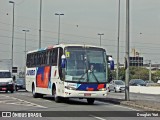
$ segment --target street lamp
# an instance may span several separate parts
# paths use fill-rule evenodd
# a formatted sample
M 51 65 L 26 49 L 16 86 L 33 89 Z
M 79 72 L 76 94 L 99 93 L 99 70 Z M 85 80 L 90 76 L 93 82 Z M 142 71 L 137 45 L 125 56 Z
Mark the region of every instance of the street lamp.
M 125 66 L 126 64 L 125 69 L 125 74 L 126 72 L 125 77 L 125 100 L 128 101 L 129 99 L 129 77 L 130 79 L 129 74 L 130 71 L 129 70 L 129 52 L 130 46 L 129 45 L 130 41 L 129 37 L 130 39 L 130 33 L 129 35 L 130 31 L 130 23 L 129 25 L 130 21 L 130 18 L 129 20 L 130 17 L 129 18 L 130 15 L 130 0 L 126 0 L 126 44 L 125 48 L 126 46 L 125 55 Z
M 151 60 L 149 60 L 149 81 L 151 81 Z
M 42 13 L 42 0 L 40 0 L 40 18 L 39 25 L 40 23 L 39 28 L 39 50 L 41 47 L 41 25 Z
M 54 14 L 59 16 L 59 21 L 58 34 L 58 43 L 59 45 L 60 37 L 60 16 L 65 14 L 60 13 L 62 14 L 56 13 Z
M 119 77 L 119 43 L 120 29 L 120 0 L 119 0 L 118 9 L 118 32 L 117 45 L 117 65 L 116 78 L 118 81 Z
M 100 47 L 101 45 L 101 36 L 105 34 L 102 33 L 98 33 L 99 36 L 100 34 Z
M 13 48 L 14 36 L 14 11 L 15 3 L 13 1 L 9 1 L 9 4 L 10 2 L 13 6 L 13 18 L 12 31 L 12 49 L 11 60 L 12 58 L 11 65 L 12 69 L 13 67 Z
M 25 32 L 25 52 L 24 50 L 25 54 L 25 62 L 26 60 L 26 51 L 27 53 L 26 48 L 26 33 L 30 31 L 28 30 L 21 30 Z

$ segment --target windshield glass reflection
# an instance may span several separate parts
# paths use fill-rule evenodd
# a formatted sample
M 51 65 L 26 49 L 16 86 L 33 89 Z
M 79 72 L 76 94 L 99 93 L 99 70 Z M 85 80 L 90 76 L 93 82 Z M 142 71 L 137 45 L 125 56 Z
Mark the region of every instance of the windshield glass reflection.
M 105 55 L 106 55 L 104 50 L 103 49 L 91 48 L 81 48 L 83 47 L 75 48 L 70 47 L 65 50 L 66 57 L 66 75 L 65 77 L 66 81 L 83 82 L 94 82 L 99 83 L 106 82 L 106 64 Z

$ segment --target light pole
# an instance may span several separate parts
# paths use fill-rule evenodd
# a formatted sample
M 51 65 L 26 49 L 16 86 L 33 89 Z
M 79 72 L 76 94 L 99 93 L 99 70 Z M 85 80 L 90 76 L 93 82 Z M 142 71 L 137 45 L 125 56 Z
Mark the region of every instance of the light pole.
M 151 60 L 149 60 L 149 81 L 151 81 Z
M 130 41 L 129 37 L 130 29 L 128 28 L 130 28 L 129 24 L 130 26 L 129 21 L 130 23 L 129 16 L 129 12 L 130 14 L 129 9 L 129 4 L 130 6 L 129 1 L 130 0 L 126 0 L 126 43 L 125 58 L 125 65 L 126 63 L 125 70 L 125 74 L 126 72 L 125 77 L 125 100 L 128 101 L 129 99 L 129 50 L 130 46 L 129 45 Z
M 58 34 L 58 43 L 59 45 L 60 37 L 60 16 L 65 14 L 60 13 L 62 14 L 56 13 L 54 14 L 59 16 L 59 21 Z
M 119 0 L 118 7 L 118 32 L 117 45 L 117 65 L 116 78 L 118 81 L 119 77 L 119 43 L 120 29 L 120 0 Z
M 99 36 L 100 34 L 100 47 L 101 45 L 101 36 L 105 34 L 102 33 L 98 33 Z
M 41 24 L 42 12 L 42 0 L 40 0 L 40 18 L 39 25 L 40 23 L 39 28 L 39 50 L 41 47 Z
M 25 62 L 26 60 L 26 51 L 27 53 L 26 48 L 26 33 L 30 31 L 28 30 L 21 30 L 25 32 L 25 52 L 24 50 L 25 54 Z
M 13 67 L 13 49 L 14 37 L 14 11 L 15 3 L 13 1 L 9 1 L 9 4 L 10 2 L 13 6 L 13 17 L 12 30 L 12 49 L 11 60 L 12 58 L 11 65 L 11 70 Z

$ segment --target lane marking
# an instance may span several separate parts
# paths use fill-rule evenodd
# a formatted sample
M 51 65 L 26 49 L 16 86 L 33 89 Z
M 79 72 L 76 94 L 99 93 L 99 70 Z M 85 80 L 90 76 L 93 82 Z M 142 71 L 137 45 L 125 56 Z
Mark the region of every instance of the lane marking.
M 99 117 L 93 115 L 89 115 L 89 116 L 94 118 L 97 119 L 102 120 L 106 120 L 106 119 Z
M 140 111 L 140 110 L 128 107 L 119 105 L 113 105 L 115 106 L 123 108 L 125 108 L 135 111 Z
M 24 100 L 13 97 L 10 97 L 10 96 L 4 96 L 8 98 L 10 98 L 14 100 L 17 100 L 15 102 L 7 103 L 6 104 L 23 105 L 23 106 L 32 106 L 33 107 L 47 108 L 47 107 L 40 105 Z M 4 103 L 5 103 L 5 100 Z M 17 102 L 18 101 L 18 102 Z
M 121 106 L 121 105 L 115 105 L 111 103 L 107 103 L 108 105 L 113 105 L 113 106 L 121 107 L 121 108 L 129 109 L 134 111 L 141 111 L 137 109 L 131 108 L 126 106 Z M 108 107 L 108 106 L 106 106 L 106 102 L 101 102 L 101 101 L 98 101 L 99 103 L 102 103 L 105 104 L 105 107 Z M 96 101 L 97 102 L 97 101 Z M 104 106 L 104 105 L 103 106 Z

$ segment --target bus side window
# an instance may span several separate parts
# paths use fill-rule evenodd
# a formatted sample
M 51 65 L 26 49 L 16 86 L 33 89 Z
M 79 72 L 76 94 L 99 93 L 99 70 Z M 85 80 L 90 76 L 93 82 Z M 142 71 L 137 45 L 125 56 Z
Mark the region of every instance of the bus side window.
M 42 52 L 42 66 L 46 65 L 45 64 L 45 52 Z
M 34 57 L 32 53 L 31 55 L 31 67 L 33 67 L 34 59 Z
M 29 67 L 29 54 L 27 54 L 26 66 Z
M 51 63 L 51 59 L 52 53 L 53 52 L 49 51 L 49 66 Z
M 56 51 L 52 50 L 52 54 L 51 63 L 53 66 L 55 57 L 55 52 Z
M 37 57 L 37 54 L 35 52 L 34 59 L 34 68 L 37 64 L 37 59 L 36 61 Z
M 46 54 L 46 64 L 49 65 L 49 63 L 50 51 L 47 51 Z
M 40 67 L 42 64 L 42 53 L 40 53 Z
M 39 53 L 37 53 L 37 66 L 39 66 Z

